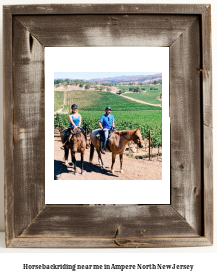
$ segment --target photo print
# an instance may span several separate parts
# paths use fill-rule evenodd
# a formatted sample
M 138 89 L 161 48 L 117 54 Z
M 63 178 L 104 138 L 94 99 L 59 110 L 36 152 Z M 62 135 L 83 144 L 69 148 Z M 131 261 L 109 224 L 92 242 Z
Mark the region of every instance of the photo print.
M 63 59 L 52 59 L 52 54 L 56 57 L 67 54 L 65 50 L 57 47 L 62 55 L 55 55 L 52 49 L 46 47 L 46 127 L 46 165 L 48 169 L 46 173 L 46 203 L 72 204 L 101 203 L 110 204 L 169 203 L 169 155 L 169 125 L 168 76 L 169 60 L 165 62 L 165 53 L 157 54 L 157 49 L 139 48 L 135 53 L 135 48 L 122 48 L 122 53 L 119 48 L 71 48 L 72 56 L 71 61 Z M 118 192 L 125 191 L 124 197 L 114 198 L 110 192 L 113 188 Z M 134 61 L 126 63 L 124 53 L 127 49 L 128 56 L 133 55 Z M 145 66 L 142 58 L 139 62 L 135 54 L 139 52 L 144 55 Z M 163 192 L 162 198 L 154 196 L 158 188 Z M 85 63 L 81 65 L 77 58 L 81 52 Z M 51 112 L 54 117 L 51 138 Z M 116 66 L 116 62 L 115 55 L 118 55 L 118 62 Z M 97 54 L 99 60 L 93 59 Z M 73 192 L 70 199 L 69 192 Z M 134 188 L 137 192 L 131 193 Z M 103 63 L 100 56 L 104 57 Z M 152 54 L 150 62 L 150 50 Z

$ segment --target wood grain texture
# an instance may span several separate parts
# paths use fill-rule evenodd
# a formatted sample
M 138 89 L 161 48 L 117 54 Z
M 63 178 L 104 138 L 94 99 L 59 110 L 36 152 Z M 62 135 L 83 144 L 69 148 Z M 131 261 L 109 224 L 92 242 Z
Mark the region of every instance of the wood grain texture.
M 201 140 L 202 134 L 201 125 L 201 91 L 200 84 L 201 84 L 199 67 L 201 63 L 200 46 L 199 17 L 192 24 L 170 47 L 170 106 L 171 128 L 171 182 L 172 192 L 171 205 L 200 235 L 202 230 L 202 221 L 201 217 L 202 209 L 202 197 L 201 188 L 202 182 L 201 178 L 202 160 L 202 145 Z
M 31 16 L 21 16 L 17 17 L 22 24 L 45 46 L 50 47 L 57 46 L 55 47 L 66 46 L 81 47 L 86 46 L 93 47 L 126 46 L 165 47 L 169 46 L 196 20 L 197 16 L 187 15 L 183 16 L 165 15 L 158 15 L 157 17 L 154 15 L 127 15 L 86 15 L 85 17 L 82 15 L 57 15 L 35 16 L 33 21 Z
M 212 243 L 213 243 L 213 132 L 211 128 L 206 126 L 204 126 L 204 170 L 205 168 L 204 175 L 204 200 L 203 198 L 204 204 L 204 234 L 208 240 Z
M 10 243 L 8 247 L 13 248 L 79 248 L 140 248 L 157 248 L 180 247 L 188 247 L 211 246 L 210 242 L 204 237 L 200 237 L 190 238 L 186 237 L 182 238 L 172 238 L 174 237 L 166 238 L 152 238 L 140 239 L 136 238 L 116 239 L 112 238 L 108 239 L 90 238 L 37 238 L 34 237 L 30 238 L 24 238 L 20 237 L 18 238 L 14 238 Z
M 38 5 L 4 6 L 4 97 L 5 157 L 5 179 L 6 243 L 8 247 L 69 247 L 157 247 L 200 246 L 212 245 L 213 240 L 212 195 L 212 124 L 211 75 L 210 10 L 210 5 L 121 5 L 84 5 Z M 74 206 L 45 206 L 44 200 L 44 52 L 44 46 L 170 46 L 170 106 L 171 130 L 171 206 Z
M 106 14 L 160 14 L 180 14 L 184 15 L 189 14 L 202 14 L 206 8 L 211 5 L 204 5 L 196 4 L 198 5 L 180 4 L 165 4 L 161 5 L 157 4 L 96 4 L 49 4 L 45 4 L 43 5 L 17 5 L 5 6 L 5 9 L 7 9 L 14 15 L 22 15 L 34 14 L 38 15 L 47 14 L 45 15 L 52 14 Z
M 154 205 L 150 206 L 95 206 L 63 206 L 47 205 L 40 214 L 22 234 L 21 237 L 32 237 L 30 236 L 41 237 L 45 236 L 48 237 L 62 237 L 107 238 L 135 238 L 158 237 L 180 237 L 187 234 L 190 237 L 199 235 L 189 225 L 170 205 L 158 206 Z
M 4 17 L 3 28 L 3 82 L 3 89 L 4 93 L 3 97 L 4 105 L 4 164 L 5 202 L 5 215 L 6 245 L 14 238 L 14 209 L 13 194 L 14 188 L 13 173 L 14 169 L 13 150 L 13 93 L 12 82 L 13 78 L 12 45 L 12 16 L 8 11 L 4 9 L 3 13 Z
M 204 114 L 203 121 L 204 125 L 206 125 L 212 128 L 213 127 L 212 104 L 212 53 L 211 44 L 212 46 L 211 39 L 211 8 L 210 6 L 206 8 L 206 9 L 202 15 L 202 25 L 201 29 L 202 33 L 202 69 L 201 69 L 203 76 L 203 110 Z
M 211 23 L 211 6 L 206 6 L 206 10 L 203 12 L 201 20 L 202 24 L 201 31 L 202 29 L 202 65 L 203 87 L 202 93 L 203 113 L 202 117 L 203 125 L 203 148 L 204 170 L 204 176 L 203 174 L 204 182 L 204 221 L 205 235 L 210 242 L 213 242 L 213 130 L 213 117 L 212 110 L 213 112 L 212 93 L 212 62 Z
M 13 125 L 14 141 L 14 146 L 13 155 L 15 163 L 14 164 L 14 208 L 16 212 L 15 217 L 15 236 L 20 235 L 22 232 L 36 216 L 44 206 L 45 167 L 44 150 L 45 143 L 44 112 L 44 48 L 15 17 L 13 23 L 13 53 L 14 75 L 13 83 L 14 103 L 14 121 Z

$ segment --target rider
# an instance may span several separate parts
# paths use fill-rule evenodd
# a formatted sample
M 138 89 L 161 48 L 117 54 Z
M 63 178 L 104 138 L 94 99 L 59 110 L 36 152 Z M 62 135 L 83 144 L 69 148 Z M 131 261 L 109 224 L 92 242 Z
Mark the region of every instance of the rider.
M 109 132 L 110 131 L 115 128 L 114 117 L 111 113 L 110 115 L 111 109 L 110 105 L 105 108 L 105 112 L 107 112 L 103 115 L 101 117 L 98 124 L 99 124 L 99 126 L 104 132 L 103 140 L 103 144 L 101 152 L 103 154 L 105 154 L 106 144 L 108 138 Z
M 64 138 L 64 142 L 61 148 L 63 148 L 66 142 L 71 130 L 72 130 L 77 127 L 80 129 L 83 134 L 85 138 L 85 140 L 87 140 L 85 131 L 80 127 L 82 119 L 81 115 L 79 114 L 77 110 L 78 110 L 78 106 L 76 104 L 72 104 L 71 106 L 72 112 L 73 113 L 69 114 L 68 121 L 69 119 L 70 123 L 67 129 L 63 131 Z

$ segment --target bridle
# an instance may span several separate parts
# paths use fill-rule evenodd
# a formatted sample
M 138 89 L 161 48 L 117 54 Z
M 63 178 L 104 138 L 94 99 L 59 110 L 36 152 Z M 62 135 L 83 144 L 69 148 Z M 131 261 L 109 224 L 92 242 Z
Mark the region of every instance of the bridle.
M 121 136 L 125 138 L 126 140 L 131 141 L 133 140 L 131 139 L 129 139 L 125 137 L 125 136 L 121 134 Z M 138 138 L 140 141 L 139 137 Z
M 133 140 L 131 139 L 129 139 L 125 137 L 125 136 L 121 134 L 121 136 L 125 138 L 126 140 L 131 141 Z

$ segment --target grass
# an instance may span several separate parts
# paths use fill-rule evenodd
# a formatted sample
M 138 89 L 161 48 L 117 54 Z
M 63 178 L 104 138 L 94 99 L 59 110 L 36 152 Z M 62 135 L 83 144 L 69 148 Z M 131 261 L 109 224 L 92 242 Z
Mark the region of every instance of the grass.
M 125 95 L 139 100 L 154 104 L 162 104 L 162 101 L 158 99 L 158 98 L 162 92 L 162 85 L 153 85 L 155 86 L 147 85 L 142 85 L 141 88 L 146 91 L 142 93 L 125 93 Z M 134 86 L 117 86 L 121 89 L 125 88 L 128 92 L 129 91 L 129 87 L 136 87 Z M 158 88 L 158 90 L 151 89 L 151 88 Z
M 62 91 L 54 91 L 54 101 L 55 99 L 54 103 L 55 103 L 54 107 L 54 111 L 56 111 L 60 109 L 61 108 L 63 108 L 64 96 L 64 92 Z
M 79 112 L 82 117 L 82 126 L 90 132 L 98 127 L 98 122 L 101 116 L 105 113 L 104 109 L 109 104 L 112 108 L 112 113 L 115 118 L 115 125 L 118 130 L 133 129 L 140 127 L 143 138 L 147 137 L 149 130 L 151 130 L 153 145 L 157 146 L 162 144 L 162 108 L 138 103 L 132 101 L 111 93 L 95 91 L 87 91 L 70 91 L 66 93 L 65 100 L 65 105 L 63 105 L 64 97 L 64 93 L 56 91 L 55 94 L 55 110 L 62 108 L 70 113 L 71 111 L 70 107 L 72 103 L 76 103 L 79 108 Z M 54 125 L 58 125 L 58 117 L 60 117 L 62 128 L 66 128 L 69 124 L 68 118 L 68 114 L 57 114 L 54 118 Z
M 93 111 L 104 111 L 105 107 L 109 104 L 111 106 L 113 111 L 126 111 L 149 110 L 161 110 L 161 107 L 156 107 L 148 105 L 146 105 L 134 102 L 112 93 L 107 92 L 91 91 L 85 91 L 74 90 L 72 91 L 68 91 L 66 94 L 66 99 L 65 108 L 66 110 L 68 106 L 68 111 L 70 111 L 70 107 L 72 103 L 76 103 L 78 106 L 80 111 L 90 110 Z M 56 91 L 55 98 L 55 110 L 56 108 L 56 97 L 60 97 L 58 96 L 64 93 L 62 92 Z M 59 98 L 58 100 L 57 98 L 57 105 L 60 101 Z

